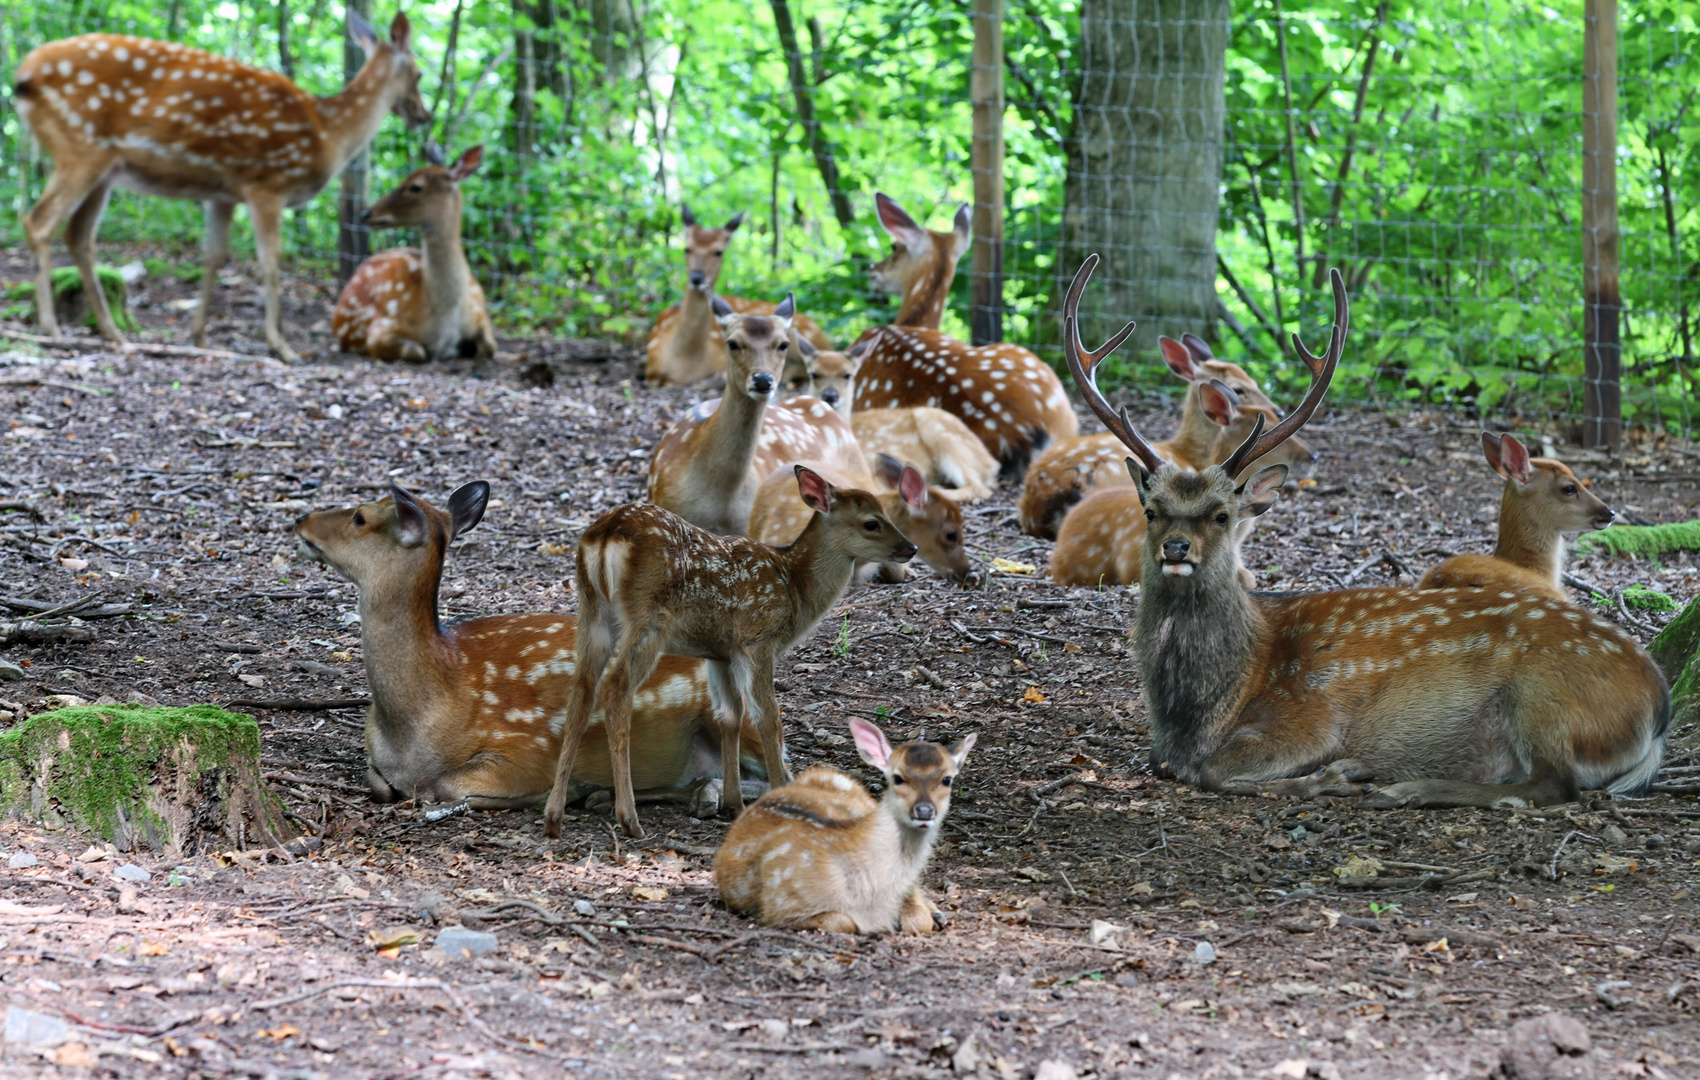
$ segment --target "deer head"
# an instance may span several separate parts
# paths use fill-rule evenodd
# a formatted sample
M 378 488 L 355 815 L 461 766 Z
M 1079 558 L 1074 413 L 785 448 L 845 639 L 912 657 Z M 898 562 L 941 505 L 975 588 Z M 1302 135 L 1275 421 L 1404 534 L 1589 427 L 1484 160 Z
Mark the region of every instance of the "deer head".
M 1511 434 L 1497 435 L 1484 431 L 1482 437 L 1484 456 L 1493 470 L 1508 481 L 1507 501 L 1514 499 L 1527 527 L 1551 534 L 1607 528 L 1615 518 L 1615 512 L 1589 490 L 1568 466 L 1554 459 L 1531 458 L 1526 448 Z
M 707 294 L 713 292 L 722 268 L 724 256 L 731 237 L 739 227 L 745 215 L 740 211 L 719 228 L 710 228 L 699 225 L 687 206 L 681 204 L 681 216 L 685 229 L 684 238 L 689 285 L 694 290 Z
M 825 517 L 827 543 L 839 547 L 853 562 L 898 563 L 908 562 L 917 553 L 917 546 L 905 537 L 887 517 L 877 497 L 862 490 L 836 488 L 818 473 L 799 463 L 794 469 L 803 503 Z
M 903 296 L 918 283 L 927 280 L 929 270 L 936 270 L 940 263 L 952 268 L 968 249 L 972 239 L 969 204 L 963 203 L 958 206 L 951 232 L 936 232 L 922 228 L 889 196 L 876 192 L 875 200 L 880 223 L 892 240 L 892 253 L 870 269 L 870 281 L 877 290 Z
M 795 307 L 793 296 L 789 292 L 771 316 L 737 314 L 723 298 L 716 296 L 711 301 L 713 313 L 718 319 L 728 351 L 727 393 L 742 393 L 755 400 L 766 401 L 778 384 L 788 354 Z
M 972 572 L 972 565 L 963 542 L 963 517 L 960 505 L 950 498 L 930 489 L 923 474 L 913 465 L 882 453 L 876 455 L 875 470 L 880 480 L 898 494 L 897 504 L 891 518 L 901 533 L 915 544 L 923 561 L 950 580 L 961 583 Z
M 385 593 L 385 584 L 428 580 L 434 592 L 447 545 L 482 521 L 491 487 L 483 480 L 463 485 L 451 494 L 446 514 L 393 482 L 386 497 L 353 507 L 305 514 L 295 522 L 298 556 L 325 564 L 358 586 L 364 596 Z
M 365 18 L 351 9 L 346 13 L 348 32 L 354 41 L 370 58 L 378 60 L 381 78 L 379 93 L 390 103 L 390 111 L 401 117 L 412 127 L 427 124 L 433 120 L 420 92 L 421 72 L 411 50 L 411 26 L 405 14 L 399 11 L 392 21 L 388 41 L 380 39 L 377 32 Z
M 879 728 L 864 720 L 854 719 L 850 725 L 858 753 L 864 761 L 884 774 L 886 787 L 881 806 L 903 829 L 927 832 L 936 831 L 948 811 L 954 780 L 977 738 L 972 734 L 948 747 L 926 742 L 907 742 L 893 748 Z
M 481 166 L 483 145 L 472 147 L 451 165 L 444 165 L 441 149 L 433 143 L 426 152 L 431 164 L 411 174 L 395 189 L 364 212 L 362 219 L 372 228 L 423 226 L 428 230 L 439 228 L 444 221 L 460 222 L 463 201 L 458 184 Z

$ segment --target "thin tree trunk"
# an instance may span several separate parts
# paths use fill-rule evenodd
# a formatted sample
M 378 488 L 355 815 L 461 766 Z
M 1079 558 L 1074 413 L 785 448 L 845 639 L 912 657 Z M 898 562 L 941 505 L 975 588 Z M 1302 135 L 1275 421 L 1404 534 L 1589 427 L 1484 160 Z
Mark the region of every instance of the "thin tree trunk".
M 1303 282 L 1305 263 L 1305 214 L 1296 147 L 1297 114 L 1294 107 L 1288 55 L 1286 26 L 1280 0 L 1273 0 L 1285 116 L 1285 151 L 1288 163 L 1290 194 L 1294 220 L 1294 233 L 1296 280 Z
M 972 124 L 971 169 L 974 187 L 970 325 L 972 344 L 979 345 L 1003 341 L 1004 148 L 1003 119 L 1005 109 L 1002 23 L 1004 16 L 1004 0 L 973 0 L 974 39 L 970 85 Z
M 1660 146 L 1656 148 L 1660 176 L 1661 196 L 1668 238 L 1673 259 L 1679 317 L 1679 329 L 1682 346 L 1682 358 L 1686 360 L 1694 356 L 1687 301 L 1683 291 L 1684 277 L 1681 273 L 1681 243 L 1676 219 L 1674 195 L 1671 184 L 1670 167 L 1664 147 Z M 1653 135 L 1649 133 L 1649 142 L 1653 142 Z
M 432 117 L 440 119 L 446 136 L 449 115 L 453 113 L 457 80 L 453 77 L 463 10 L 464 0 L 457 0 L 453 14 L 439 75 L 431 106 Z M 445 92 L 448 96 L 446 111 L 442 111 Z M 453 148 L 445 146 L 445 153 Z
M 1376 20 L 1370 31 L 1370 38 L 1356 94 L 1351 121 L 1331 197 L 1329 217 L 1322 232 L 1315 261 L 1311 288 L 1320 289 L 1326 276 L 1325 270 L 1326 254 L 1322 246 L 1340 222 L 1346 182 L 1350 174 L 1354 156 L 1356 136 L 1361 122 L 1380 44 L 1379 30 L 1387 16 L 1389 7 L 1385 0 L 1377 9 Z
M 533 154 L 537 141 L 536 120 L 536 46 L 535 37 L 529 26 L 530 21 L 528 0 L 514 0 L 514 74 L 513 91 L 510 104 L 512 149 L 523 161 Z
M 788 75 L 796 105 L 797 115 L 802 124 L 837 220 L 842 227 L 848 228 L 854 223 L 855 217 L 847 192 L 842 189 L 838 168 L 833 149 L 826 137 L 817 118 L 812 91 L 807 79 L 788 0 L 770 0 L 780 42 L 787 61 Z
M 290 51 L 290 14 L 288 0 L 276 0 L 276 14 L 280 68 L 281 72 L 292 81 L 295 79 L 295 63 Z
M 1619 241 L 1616 176 L 1617 48 L 1616 0 L 1587 0 L 1585 10 L 1583 105 L 1583 287 L 1584 313 L 1584 446 L 1617 448 L 1621 439 L 1621 367 Z
M 368 147 L 362 147 L 342 173 L 339 192 L 338 269 L 339 281 L 346 282 L 370 253 L 370 232 L 360 219 L 369 201 L 370 153 Z M 365 54 L 347 31 L 345 23 L 343 59 L 345 84 L 357 74 L 365 62 Z M 372 0 L 348 0 L 346 9 L 369 19 L 372 11 Z

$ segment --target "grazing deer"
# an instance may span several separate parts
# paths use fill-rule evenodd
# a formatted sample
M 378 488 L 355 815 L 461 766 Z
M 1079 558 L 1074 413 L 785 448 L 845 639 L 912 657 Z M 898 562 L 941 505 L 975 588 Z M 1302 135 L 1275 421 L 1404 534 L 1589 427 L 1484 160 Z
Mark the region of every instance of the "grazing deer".
M 973 734 L 948 747 L 923 741 L 906 742 L 893 749 L 877 726 L 859 719 L 849 722 L 860 757 L 885 774 L 885 790 L 877 803 L 855 779 L 827 765 L 804 770 L 790 785 L 770 790 L 733 823 L 713 860 L 716 882 L 725 906 L 767 926 L 867 934 L 901 930 L 907 934 L 926 934 L 937 929 L 937 910 L 921 887 L 921 880 L 949 805 L 953 782 L 976 739 Z
M 730 355 L 725 397 L 699 403 L 668 430 L 652 456 L 648 480 L 648 500 L 700 527 L 725 536 L 746 534 L 756 490 L 773 469 L 802 460 L 817 460 L 855 475 L 867 475 L 869 468 L 851 430 L 830 407 L 815 399 L 795 399 L 785 405 L 769 405 L 791 346 L 792 297 L 788 295 L 769 316 L 735 314 L 718 296 L 714 300 Z
M 741 211 L 718 229 L 700 226 L 687 207 L 682 207 L 688 286 L 681 301 L 665 309 L 658 317 L 647 345 L 645 380 L 656 387 L 697 382 L 726 371 L 727 349 L 711 303 L 729 242 L 745 217 Z M 819 349 L 832 349 L 832 342 L 813 319 L 797 314 L 793 320 L 792 340 L 805 339 Z M 721 295 L 720 299 L 738 314 L 773 315 L 775 303 Z M 788 356 L 788 366 L 794 374 L 801 374 L 802 360 Z
M 481 165 L 483 146 L 469 148 L 452 166 L 444 166 L 442 151 L 433 143 L 426 152 L 431 164 L 407 177 L 399 187 L 364 212 L 363 219 L 371 228 L 421 226 L 423 238 L 422 248 L 395 248 L 377 253 L 364 260 L 341 292 L 332 316 L 331 329 L 342 349 L 380 359 L 420 362 L 458 356 L 493 357 L 497 346 L 482 289 L 469 268 L 461 242 L 462 198 L 458 184 Z
M 1546 594 L 1560 600 L 1569 600 L 1563 586 L 1564 533 L 1607 528 L 1617 515 L 1586 487 L 1567 466 L 1552 458 L 1531 458 L 1526 448 L 1510 433 L 1500 436 L 1484 431 L 1482 435 L 1483 452 L 1490 466 L 1504 478 L 1497 542 L 1493 555 L 1456 555 L 1431 568 L 1419 582 L 1418 589 L 1516 587 Z
M 948 581 L 961 582 L 969 576 L 973 567 L 963 543 L 963 516 L 959 505 L 938 489 L 930 489 L 919 469 L 882 453 L 874 458 L 878 478 L 891 490 L 877 494 L 883 512 L 901 534 L 917 546 L 919 557 Z M 759 488 L 751 515 L 749 536 L 766 543 L 781 545 L 792 543 L 803 531 L 815 513 L 800 497 L 792 469 L 783 467 L 772 472 Z M 872 477 L 849 475 L 819 463 L 804 462 L 838 488 L 861 487 L 873 490 Z M 887 583 L 901 583 L 907 576 L 905 564 L 889 562 L 878 566 L 878 578 Z
M 393 484 L 387 497 L 350 508 L 306 514 L 294 524 L 301 556 L 327 565 L 358 586 L 363 656 L 372 699 L 365 728 L 369 786 L 376 800 L 465 801 L 477 809 L 542 805 L 555 779 L 575 644 L 575 619 L 553 614 L 486 616 L 441 625 L 438 614 L 438 589 L 447 546 L 482 520 L 490 485 L 481 481 L 462 486 L 449 497 L 447 513 Z M 690 799 L 697 811 L 717 809 L 722 779 L 718 724 L 714 719 L 705 667 L 700 660 L 665 655 L 635 696 L 632 719 L 638 750 L 632 766 L 633 781 L 651 799 Z M 613 785 L 607 741 L 599 729 L 582 749 L 565 802 L 581 797 L 584 782 L 607 788 Z M 760 735 L 748 724 L 741 731 L 744 770 L 760 777 Z
M 1064 439 L 1046 448 L 1026 471 L 1019 510 L 1022 531 L 1044 539 L 1057 539 L 1060 524 L 1073 506 L 1096 489 L 1129 484 L 1124 449 L 1113 433 L 1103 432 Z M 1248 408 L 1267 408 L 1275 420 L 1281 415 L 1253 378 L 1237 365 L 1215 359 L 1202 339 L 1187 333 L 1181 341 L 1160 336 L 1159 347 L 1171 371 L 1190 385 L 1183 397 L 1182 420 L 1173 438 L 1151 444 L 1164 459 L 1196 471 L 1225 459 L 1240 439 L 1223 446 L 1221 424 L 1204 408 L 1200 390 L 1213 379 L 1227 387 Z M 1301 466 L 1308 464 L 1294 459 L 1291 463 Z
M 629 770 L 632 688 L 645 682 L 663 651 L 708 661 L 709 686 L 721 728 L 727 805 L 741 812 L 738 735 L 751 711 L 760 733 L 770 781 L 780 785 L 788 780 L 772 674 L 777 657 L 808 633 L 845 592 L 857 562 L 905 562 L 917 552 L 884 515 L 875 496 L 860 490 L 839 490 L 801 464 L 794 470 L 804 500 L 816 513 L 797 541 L 782 549 L 741 537 L 718 537 L 657 506 L 631 503 L 601 516 L 581 537 L 575 586 L 580 600 L 580 631 L 555 789 L 545 813 L 545 834 L 559 836 L 565 777 L 571 775 L 584 728 L 593 712 L 603 712 L 613 754 L 616 816 L 627 835 L 641 837 Z
M 1130 585 L 1139 583 L 1144 547 L 1145 520 L 1137 486 L 1130 477 L 1117 485 L 1096 488 L 1069 510 L 1056 534 L 1056 543 L 1050 562 L 1050 575 L 1057 583 L 1070 586 Z M 1281 418 L 1272 407 L 1241 404 L 1236 393 L 1217 379 L 1196 388 L 1202 409 L 1218 432 L 1216 444 L 1205 457 L 1209 464 L 1227 460 L 1259 421 L 1273 424 Z M 1295 435 L 1265 456 L 1257 465 L 1287 464 L 1290 468 L 1311 463 L 1317 455 Z M 1253 519 L 1244 518 L 1238 540 L 1243 543 L 1252 533 Z M 1256 584 L 1251 572 L 1242 569 L 1242 583 L 1249 589 Z M 1123 456 L 1123 476 L 1128 476 Z
M 966 206 L 959 208 L 953 233 L 923 230 L 890 197 L 875 193 L 880 220 L 893 240 L 893 254 L 873 269 L 873 282 L 904 296 L 894 325 L 868 329 L 856 344 L 865 348 L 856 385 L 856 410 L 925 406 L 940 408 L 962 419 L 1011 476 L 1019 475 L 1034 454 L 1053 441 L 1075 435 L 1079 424 L 1062 384 L 1050 367 L 1027 349 L 1004 343 L 972 346 L 941 333 L 938 327 L 957 261 L 971 241 Z
M 1294 350 L 1312 370 L 1312 383 L 1300 406 L 1267 433 L 1262 422 L 1226 462 L 1192 473 L 1160 458 L 1124 413 L 1118 416 L 1095 386 L 1093 369 L 1132 333 L 1131 323 L 1091 353 L 1080 342 L 1077 315 L 1081 294 L 1098 260 L 1094 254 L 1077 273 L 1064 302 L 1064 355 L 1090 406 L 1132 452 L 1147 520 L 1141 599 L 1134 632 L 1153 737 L 1152 763 L 1190 784 L 1229 793 L 1297 795 L 1356 793 L 1361 781 L 1376 780 L 1370 803 L 1382 806 L 1543 806 L 1571 800 L 1584 788 L 1604 787 L 1619 795 L 1645 790 L 1659 769 L 1671 712 L 1664 676 L 1643 650 L 1616 626 L 1539 593 L 1518 589 L 1355 589 L 1309 594 L 1251 594 L 1240 586 L 1239 528 L 1274 505 L 1288 468 L 1276 464 L 1241 482 L 1235 478 L 1302 428 L 1321 403 L 1343 351 L 1350 313 L 1344 281 L 1334 270 L 1335 319 L 1329 347 L 1319 358 L 1293 337 Z
M 110 34 L 89 34 L 40 45 L 19 66 L 14 92 L 16 106 L 54 162 L 53 176 L 24 224 L 36 265 L 37 314 L 44 334 L 59 335 L 51 294 L 51 235 L 67 219 L 66 240 L 103 338 L 121 340 L 104 293 L 95 282 L 94 238 L 112 187 L 203 202 L 206 216 L 205 268 L 192 330 L 195 344 L 202 345 L 218 272 L 228 257 L 229 224 L 238 203 L 248 205 L 265 292 L 265 335 L 269 346 L 287 361 L 297 357 L 280 330 L 281 212 L 309 201 L 372 139 L 386 114 L 395 111 L 413 125 L 431 121 L 419 91 L 420 71 L 411 52 L 411 31 L 406 15 L 397 13 L 386 43 L 360 15 L 347 13 L 349 34 L 369 55 L 363 68 L 338 95 L 315 99 L 284 76 L 174 43 Z

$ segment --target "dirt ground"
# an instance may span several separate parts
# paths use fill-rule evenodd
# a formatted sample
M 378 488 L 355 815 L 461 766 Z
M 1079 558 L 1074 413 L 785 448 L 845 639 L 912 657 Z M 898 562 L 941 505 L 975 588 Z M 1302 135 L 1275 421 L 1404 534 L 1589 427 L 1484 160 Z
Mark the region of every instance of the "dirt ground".
M 0 826 L 0 990 L 8 1007 L 0 1074 L 316 1077 L 604 1076 L 657 1078 L 826 1076 L 1475 1078 L 1489 1074 L 1518 1021 L 1556 1011 L 1586 1026 L 1599 1076 L 1700 1077 L 1700 809 L 1696 731 L 1675 731 L 1661 795 L 1525 811 L 1373 811 L 1343 800 L 1304 804 L 1204 794 L 1152 776 L 1135 663 L 1124 640 L 1138 591 L 1059 589 L 1034 572 L 991 570 L 992 557 L 1043 568 L 1050 546 L 1019 534 L 1008 486 L 968 516 L 985 585 L 957 590 L 923 569 L 905 585 L 860 588 L 782 666 L 781 697 L 793 763 L 829 762 L 872 780 L 844 732 L 852 714 L 937 739 L 980 733 L 926 881 L 951 922 L 928 940 L 764 932 L 719 906 L 708 866 L 725 824 L 647 805 L 648 841 L 616 839 L 606 809 L 577 809 L 559 842 L 543 838 L 539 812 L 461 813 L 439 820 L 365 797 L 360 710 L 258 711 L 273 790 L 323 837 L 315 851 L 208 853 L 174 863 L 13 821 Z M 326 289 L 291 282 L 288 329 L 311 362 L 167 357 L 0 342 L 0 506 L 0 530 L 0 600 L 129 604 L 130 616 L 93 620 L 95 644 L 7 649 L 26 677 L 0 684 L 0 709 L 22 715 L 48 708 L 54 695 L 181 704 L 249 698 L 359 698 L 365 691 L 352 585 L 292 558 L 295 516 L 372 497 L 392 478 L 432 500 L 478 477 L 495 485 L 487 518 L 449 555 L 443 614 L 568 610 L 573 540 L 601 511 L 641 495 L 649 450 L 699 390 L 648 391 L 630 354 L 602 343 L 506 341 L 500 362 L 404 368 L 328 352 Z M 1381 583 L 1490 543 L 1499 493 L 1468 425 L 1444 417 L 1335 409 L 1306 433 L 1323 454 L 1314 486 L 1276 506 L 1246 549 L 1266 586 L 1298 590 Z M 1620 460 L 1559 448 L 1618 511 L 1655 523 L 1696 517 L 1700 453 L 1676 446 Z M 1691 553 L 1658 563 L 1591 555 L 1571 572 L 1607 590 L 1643 582 L 1684 603 L 1700 591 L 1700 565 Z M 257 291 L 230 272 L 214 344 L 259 355 Z M 182 341 L 190 285 L 144 281 L 137 310 L 151 340 Z M 451 926 L 495 933 L 494 952 L 452 959 L 435 942 Z M 1153 397 L 1134 404 L 1154 434 L 1168 434 L 1171 404 Z M 1644 642 L 1666 616 L 1636 611 L 1629 628 Z M 0 280 L 26 277 L 22 255 L 4 252 Z M 114 875 L 132 863 L 151 875 L 139 884 Z M 1380 877 L 1342 880 L 1377 859 Z

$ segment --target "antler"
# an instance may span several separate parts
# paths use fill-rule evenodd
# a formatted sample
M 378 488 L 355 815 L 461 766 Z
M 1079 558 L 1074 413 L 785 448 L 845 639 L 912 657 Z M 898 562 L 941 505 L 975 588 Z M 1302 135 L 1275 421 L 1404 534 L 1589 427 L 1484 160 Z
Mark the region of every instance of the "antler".
M 1088 255 L 1071 283 L 1063 305 L 1065 355 L 1071 372 L 1091 408 L 1111 432 L 1138 457 L 1148 471 L 1155 472 L 1163 461 L 1138 432 L 1125 408 L 1118 414 L 1106 400 L 1096 385 L 1095 372 L 1097 365 L 1120 346 L 1134 330 L 1136 324 L 1130 321 L 1097 350 L 1085 351 L 1079 333 L 1078 307 L 1086 285 L 1100 260 L 1097 253 Z
M 1329 387 L 1342 354 L 1349 322 L 1349 304 L 1343 278 L 1338 269 L 1331 269 L 1330 274 L 1335 302 L 1335 313 L 1329 346 L 1324 356 L 1319 357 L 1309 351 L 1296 332 L 1290 335 L 1295 352 L 1313 372 L 1311 384 L 1302 402 L 1270 431 L 1263 433 L 1264 419 L 1260 414 L 1249 436 L 1220 467 L 1229 477 L 1237 477 L 1247 465 L 1273 450 L 1304 426 L 1319 406 Z

